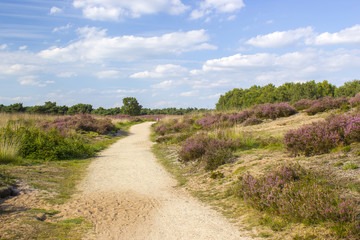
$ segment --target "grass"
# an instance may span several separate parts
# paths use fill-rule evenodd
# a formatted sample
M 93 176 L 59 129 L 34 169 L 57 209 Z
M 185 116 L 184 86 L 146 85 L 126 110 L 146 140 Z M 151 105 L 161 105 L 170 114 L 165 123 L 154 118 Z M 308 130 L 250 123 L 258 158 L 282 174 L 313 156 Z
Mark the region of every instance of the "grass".
M 346 163 L 343 165 L 343 170 L 353 170 L 358 168 L 358 165 L 354 163 L 350 162 Z
M 301 113 L 288 117 L 280 118 L 276 120 L 265 120 L 262 124 L 251 126 L 244 126 L 244 124 L 238 124 L 232 127 L 220 126 L 212 128 L 194 130 L 189 136 L 195 135 L 197 131 L 202 131 L 212 137 L 220 139 L 241 139 L 245 144 L 234 152 L 235 158 L 234 162 L 223 165 L 211 172 L 205 171 L 198 162 L 181 164 L 175 152 L 181 147 L 182 141 L 171 141 L 176 135 L 166 133 L 160 138 L 165 140 L 158 142 L 154 147 L 157 156 L 161 155 L 168 160 L 159 160 L 169 172 L 173 173 L 183 183 L 179 184 L 189 190 L 193 195 L 221 212 L 233 222 L 243 226 L 252 232 L 258 232 L 253 237 L 263 237 L 269 239 L 332 239 L 347 238 L 346 229 L 341 224 L 336 226 L 330 222 L 310 223 L 294 222 L 270 212 L 257 210 L 249 206 L 247 202 L 236 197 L 237 188 L 236 184 L 239 178 L 249 173 L 256 177 L 263 175 L 280 166 L 291 164 L 298 164 L 310 171 L 319 174 L 333 184 L 340 192 L 344 191 L 349 194 L 355 199 L 359 199 L 359 189 L 360 183 L 358 163 L 360 148 L 360 144 L 355 143 L 350 146 L 342 146 L 336 151 L 326 154 L 311 157 L 303 156 L 291 157 L 283 145 L 283 137 L 289 130 L 298 128 L 306 124 L 325 119 L 335 111 L 330 111 L 312 116 Z M 345 173 L 343 169 L 345 163 L 353 163 Z M 155 133 L 152 138 L 155 142 L 158 138 Z M 177 133 L 185 136 L 188 132 Z M 179 118 L 178 122 L 186 122 Z M 196 119 L 196 115 L 191 117 Z
M 152 151 L 155 155 L 160 163 L 165 167 L 167 171 L 174 175 L 179 184 L 179 186 L 182 186 L 186 184 L 187 180 L 183 173 L 184 172 L 180 165 L 175 162 L 173 157 L 171 156 L 174 156 L 173 153 L 166 145 L 162 144 L 155 144 L 152 149 Z
M 24 183 L 32 188 L 42 190 L 41 194 L 33 201 L 39 201 L 36 208 L 21 208 L 13 210 L 4 210 L 0 212 L 0 239 L 82 239 L 84 235 L 92 226 L 86 219 L 80 218 L 72 218 L 59 220 L 58 215 L 58 211 L 51 209 L 68 201 L 76 191 L 76 185 L 82 180 L 86 173 L 86 169 L 94 158 L 50 161 L 46 161 L 38 159 L 29 159 L 16 156 L 16 145 L 13 143 L 13 154 L 10 150 L 5 151 L 11 153 L 9 157 L 2 157 L 1 153 L 2 149 L 11 149 L 12 145 L 7 141 L 7 148 L 1 147 L 0 156 L 0 187 L 20 182 Z M 127 131 L 130 127 L 138 122 L 123 120 L 123 121 L 115 123 L 120 133 L 115 136 L 103 135 L 93 132 L 83 132 L 79 133 L 96 152 L 101 151 L 109 146 L 121 138 L 127 135 Z M 12 126 L 17 127 L 21 127 L 24 122 L 33 122 L 47 120 L 53 120 L 57 116 L 20 114 L 0 114 L 0 127 L 6 127 L 8 122 L 12 120 Z M 38 214 L 46 214 L 46 221 L 40 221 L 35 219 Z

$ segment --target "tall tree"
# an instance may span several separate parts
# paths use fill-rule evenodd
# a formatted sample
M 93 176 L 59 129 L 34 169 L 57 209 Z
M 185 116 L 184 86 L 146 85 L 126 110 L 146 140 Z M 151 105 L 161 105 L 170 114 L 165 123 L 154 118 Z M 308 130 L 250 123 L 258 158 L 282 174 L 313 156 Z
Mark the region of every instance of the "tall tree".
M 136 116 L 140 115 L 142 107 L 138 102 L 136 98 L 132 97 L 127 97 L 123 99 L 123 105 L 121 109 L 124 114 L 127 114 L 132 116 Z

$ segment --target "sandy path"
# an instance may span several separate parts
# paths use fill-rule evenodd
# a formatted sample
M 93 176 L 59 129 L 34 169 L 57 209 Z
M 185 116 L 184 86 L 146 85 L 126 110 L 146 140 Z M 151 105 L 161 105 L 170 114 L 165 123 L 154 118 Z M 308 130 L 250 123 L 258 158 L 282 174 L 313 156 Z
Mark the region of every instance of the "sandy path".
M 85 216 L 94 224 L 94 231 L 86 239 L 132 239 L 141 240 L 184 239 L 188 240 L 195 239 L 199 240 L 204 239 L 251 239 L 246 237 L 241 237 L 241 233 L 223 217 L 219 214 L 190 196 L 182 190 L 175 187 L 177 183 L 157 162 L 151 151 L 151 143 L 149 139 L 151 123 L 147 122 L 132 127 L 130 135 L 114 144 L 104 152 L 90 165 L 88 174 L 79 187 L 80 192 L 75 196 L 73 201 L 64 206 L 64 211 L 71 215 Z

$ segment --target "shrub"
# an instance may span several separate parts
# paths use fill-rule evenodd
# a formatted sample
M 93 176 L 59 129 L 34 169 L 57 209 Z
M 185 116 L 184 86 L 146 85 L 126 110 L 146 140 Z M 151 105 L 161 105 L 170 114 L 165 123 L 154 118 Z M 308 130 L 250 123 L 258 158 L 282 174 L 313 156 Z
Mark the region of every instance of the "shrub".
M 58 130 L 54 129 L 48 131 L 44 131 L 36 127 L 22 127 L 14 128 L 9 125 L 7 128 L 0 129 L 0 135 L 5 144 L 13 144 L 16 151 L 6 160 L 14 160 L 17 154 L 22 158 L 45 160 L 61 160 L 93 156 L 94 150 L 90 145 L 86 144 L 80 136 L 76 135 L 69 135 L 67 136 L 60 134 Z
M 211 126 L 216 123 L 220 121 L 220 117 L 222 117 L 218 114 L 212 114 L 207 113 L 204 117 L 196 121 L 196 124 L 198 124 L 202 126 L 204 128 L 210 127 Z
M 205 170 L 215 170 L 219 166 L 224 164 L 230 161 L 232 157 L 232 151 L 241 145 L 240 141 L 232 140 L 227 140 L 215 139 L 208 136 L 204 134 L 198 134 L 187 139 L 180 149 L 179 154 L 180 159 L 184 162 L 194 161 L 195 160 L 202 161 L 206 163 Z
M 298 111 L 304 110 L 309 108 L 310 107 L 314 104 L 314 100 L 306 99 L 302 99 L 293 104 L 293 107 Z
M 167 131 L 167 126 L 166 128 L 165 124 L 161 123 L 154 128 L 156 129 L 154 129 L 157 134 L 164 136 Z
M 346 235 L 360 237 L 360 221 L 357 208 L 359 203 L 353 200 L 340 198 L 340 191 L 328 183 L 318 179 L 318 177 L 311 174 L 300 167 L 290 167 L 284 166 L 276 170 L 271 171 L 262 177 L 256 178 L 248 174 L 239 179 L 237 194 L 255 208 L 262 211 L 267 211 L 280 216 L 291 221 L 307 223 L 318 223 L 331 221 L 336 225 L 338 230 L 337 234 L 341 236 Z
M 252 108 L 254 112 L 254 116 L 258 118 L 265 119 L 274 119 L 282 117 L 287 117 L 296 113 L 295 109 L 288 104 L 290 103 L 282 102 L 284 103 L 280 103 L 272 104 L 268 103 L 260 105 L 257 105 Z
M 95 119 L 92 115 L 88 114 L 77 114 L 79 115 L 69 116 L 59 117 L 51 122 L 43 122 L 39 125 L 46 129 L 54 128 L 58 130 L 63 132 L 69 129 L 73 129 L 77 131 L 91 131 L 96 132 L 100 134 L 105 134 L 116 129 L 114 125 L 109 118 L 103 119 Z
M 284 135 L 284 143 L 287 149 L 296 155 L 303 154 L 307 156 L 319 154 L 328 153 L 333 148 L 340 145 L 346 145 L 351 143 L 360 141 L 360 115 L 350 116 L 352 115 L 336 115 L 328 118 L 324 121 L 316 122 L 302 127 L 296 130 L 291 130 Z
M 189 138 L 188 138 L 182 146 L 179 152 L 180 159 L 185 162 L 191 161 L 200 158 L 204 153 L 205 155 L 206 148 L 209 141 L 209 137 L 203 134 L 198 134 L 194 136 Z
M 356 107 L 360 105 L 360 93 L 358 93 L 354 96 L 356 97 L 351 98 L 349 101 L 349 102 L 351 106 L 352 107 Z
M 245 127 L 246 126 L 255 125 L 260 124 L 264 121 L 258 118 L 250 118 L 248 119 L 244 122 Z
M 323 112 L 328 110 L 340 108 L 345 105 L 348 105 L 349 103 L 347 99 L 348 98 L 343 97 L 337 98 L 328 97 L 324 97 L 314 101 L 310 108 L 309 107 L 306 111 L 308 115 L 315 115 L 316 113 Z
M 248 119 L 253 113 L 252 111 L 248 111 L 246 110 L 240 113 L 234 114 L 230 116 L 229 116 L 228 120 L 231 122 L 236 123 L 234 124 L 242 123 Z

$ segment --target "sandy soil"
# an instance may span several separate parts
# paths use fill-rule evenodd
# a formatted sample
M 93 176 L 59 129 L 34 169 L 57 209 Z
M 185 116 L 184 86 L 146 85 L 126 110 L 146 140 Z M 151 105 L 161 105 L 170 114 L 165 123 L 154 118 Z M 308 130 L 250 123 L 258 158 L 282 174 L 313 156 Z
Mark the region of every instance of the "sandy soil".
M 132 127 L 130 135 L 114 144 L 100 155 L 89 167 L 87 176 L 79 186 L 79 192 L 70 203 L 64 205 L 61 211 L 73 216 L 84 216 L 90 220 L 94 226 L 93 232 L 88 235 L 86 239 L 134 239 L 138 240 L 187 239 L 224 239 L 228 240 L 235 239 L 251 239 L 240 232 L 221 215 L 190 196 L 187 192 L 177 187 L 177 183 L 157 162 L 151 151 L 151 143 L 149 139 L 151 123 L 147 122 Z

